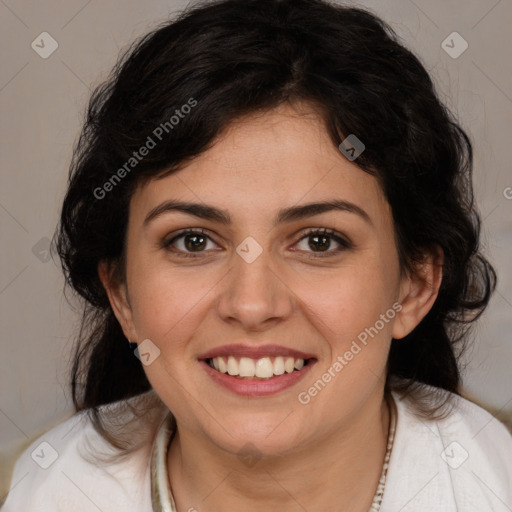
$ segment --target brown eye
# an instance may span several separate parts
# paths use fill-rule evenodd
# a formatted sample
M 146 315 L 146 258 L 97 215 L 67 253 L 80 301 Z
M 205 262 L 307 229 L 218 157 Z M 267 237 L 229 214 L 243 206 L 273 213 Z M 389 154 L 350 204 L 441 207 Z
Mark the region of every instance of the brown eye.
M 331 242 L 331 238 L 327 236 L 323 235 L 308 235 L 308 244 L 310 248 L 314 251 L 319 251 L 323 252 L 329 249 Z
M 206 245 L 206 239 L 208 238 L 203 235 L 189 234 L 184 236 L 184 244 L 187 250 L 193 251 L 198 250 L 203 250 Z
M 207 251 L 209 241 L 213 246 L 217 246 L 210 237 L 201 231 L 193 230 L 189 230 L 182 232 L 163 244 L 163 248 L 171 250 L 176 253 L 183 253 L 184 256 L 193 255 L 192 253 L 200 254 Z
M 302 237 L 297 244 L 300 250 L 307 252 L 311 252 L 316 253 L 320 256 L 322 252 L 326 256 L 335 255 L 344 250 L 352 247 L 351 243 L 341 235 L 331 230 L 324 229 L 317 230 L 319 229 L 312 230 Z M 333 249 L 333 243 L 335 247 Z

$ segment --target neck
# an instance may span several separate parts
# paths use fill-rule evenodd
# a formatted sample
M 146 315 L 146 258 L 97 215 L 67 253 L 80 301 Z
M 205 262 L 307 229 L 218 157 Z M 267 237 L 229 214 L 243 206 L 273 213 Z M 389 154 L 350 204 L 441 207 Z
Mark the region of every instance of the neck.
M 228 454 L 203 438 L 199 438 L 189 431 L 178 428 L 170 447 L 167 460 L 169 477 L 178 512 L 198 510 L 210 512 L 219 512 L 227 510 L 279 510 L 283 512 L 302 510 L 349 510 L 353 512 L 368 512 L 379 482 L 385 455 L 389 430 L 390 413 L 387 401 L 380 397 L 365 405 L 350 424 L 333 430 L 331 434 L 301 447 L 285 457 L 264 457 L 249 467 L 234 454 Z

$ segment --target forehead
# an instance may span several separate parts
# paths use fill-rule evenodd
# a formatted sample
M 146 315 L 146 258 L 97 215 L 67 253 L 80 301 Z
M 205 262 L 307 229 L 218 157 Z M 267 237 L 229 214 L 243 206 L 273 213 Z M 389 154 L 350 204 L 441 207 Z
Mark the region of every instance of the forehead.
M 336 198 L 353 202 L 365 209 L 370 216 L 378 218 L 388 206 L 376 178 L 365 172 L 344 157 L 331 140 L 320 116 L 312 108 L 284 105 L 273 110 L 250 115 L 233 122 L 218 136 L 209 149 L 193 159 L 178 171 L 163 178 L 153 179 L 137 189 L 132 200 L 133 213 L 142 215 L 157 204 L 170 199 L 176 199 L 215 204 L 225 209 L 250 214 L 271 214 L 284 206 Z

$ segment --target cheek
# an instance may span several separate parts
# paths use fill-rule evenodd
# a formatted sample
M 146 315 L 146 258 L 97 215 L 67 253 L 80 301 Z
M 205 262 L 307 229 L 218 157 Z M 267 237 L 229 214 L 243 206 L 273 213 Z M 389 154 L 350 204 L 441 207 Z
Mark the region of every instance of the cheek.
M 310 312 L 311 322 L 315 323 L 327 340 L 336 340 L 336 344 L 345 344 L 347 340 L 355 338 L 361 332 L 374 325 L 377 320 L 391 308 L 395 300 L 396 281 L 392 271 L 386 272 L 383 267 L 382 262 L 374 260 L 368 260 L 321 275 L 305 275 L 290 286 L 298 300 L 304 304 L 304 313 Z M 382 329 L 384 336 L 391 332 L 389 322 Z
M 306 298 L 311 313 L 309 317 L 320 335 L 319 339 L 327 349 L 323 352 L 326 357 L 320 361 L 315 375 L 304 383 L 297 398 L 300 404 L 308 404 L 315 412 L 310 415 L 322 419 L 328 425 L 339 420 L 340 411 L 353 411 L 358 409 L 372 394 L 384 377 L 390 345 L 392 325 L 396 312 L 393 308 L 394 298 L 391 287 L 386 280 L 379 276 L 379 270 L 374 267 L 370 274 L 367 267 L 353 267 L 321 281 L 313 280 L 303 289 L 297 291 L 297 295 Z
M 211 272 L 188 270 L 172 271 L 168 265 L 151 264 L 138 266 L 132 273 L 129 288 L 134 323 L 139 337 L 150 339 L 163 350 L 179 350 L 197 326 L 198 317 L 202 312 L 206 304 L 210 302 L 215 289 L 215 284 L 218 278 Z

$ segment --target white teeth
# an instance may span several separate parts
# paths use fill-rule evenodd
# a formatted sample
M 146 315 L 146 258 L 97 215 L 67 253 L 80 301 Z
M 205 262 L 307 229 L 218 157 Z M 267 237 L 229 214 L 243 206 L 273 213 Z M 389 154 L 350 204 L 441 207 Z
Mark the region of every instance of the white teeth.
M 286 373 L 292 373 L 294 370 L 294 366 L 295 362 L 294 358 L 290 357 L 287 357 L 284 363 L 284 368 Z
M 238 363 L 234 357 L 233 356 L 229 356 L 227 366 L 227 370 L 228 374 L 233 376 L 235 375 L 239 375 L 239 367 Z
M 262 378 L 267 378 L 272 377 L 273 373 L 273 365 L 269 357 L 264 357 L 266 358 L 259 359 L 256 364 L 256 376 Z
M 210 365 L 214 367 L 219 372 L 233 376 L 252 378 L 256 377 L 265 379 L 281 375 L 285 373 L 291 373 L 295 370 L 301 370 L 305 363 L 304 359 L 298 358 L 279 356 L 274 358 L 274 362 L 270 357 L 264 357 L 257 360 L 242 356 L 239 360 L 233 356 L 226 357 L 218 357 L 211 359 Z
M 214 358 L 214 367 L 215 365 L 215 361 L 219 362 L 218 363 L 219 368 L 218 371 L 220 371 L 222 373 L 227 373 L 227 365 L 224 359 L 225 358 L 219 357 L 218 358 Z
M 294 364 L 294 368 L 297 370 L 299 370 L 303 368 L 304 364 L 304 360 L 302 359 L 297 359 Z
M 273 366 L 273 371 L 274 375 L 280 375 L 284 374 L 285 369 L 284 368 L 284 361 L 283 357 L 280 356 L 275 358 Z
M 254 377 L 255 373 L 256 373 L 255 364 L 253 360 L 249 358 L 245 357 L 240 358 L 239 369 L 239 375 L 243 377 Z

